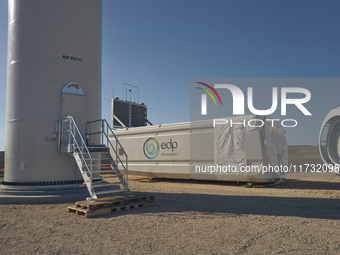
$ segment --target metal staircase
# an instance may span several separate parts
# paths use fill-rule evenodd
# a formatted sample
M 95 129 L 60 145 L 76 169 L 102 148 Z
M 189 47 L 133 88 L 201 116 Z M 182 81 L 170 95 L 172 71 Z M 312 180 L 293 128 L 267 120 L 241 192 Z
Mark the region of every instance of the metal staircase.
M 116 138 L 111 128 L 105 120 L 98 120 L 86 123 L 86 143 L 73 117 L 69 116 L 58 122 L 58 151 L 62 153 L 66 153 L 73 156 L 79 169 L 84 181 L 83 186 L 86 186 L 90 195 L 87 200 L 94 200 L 98 198 L 98 195 L 118 193 L 125 192 L 129 192 L 128 183 L 128 157 L 118 140 L 116 139 L 115 146 L 109 141 L 109 131 Z M 118 150 L 125 158 L 125 164 L 121 159 L 118 154 Z M 124 176 L 118 168 L 119 164 L 123 168 Z M 115 159 L 111 156 L 111 155 L 115 155 Z

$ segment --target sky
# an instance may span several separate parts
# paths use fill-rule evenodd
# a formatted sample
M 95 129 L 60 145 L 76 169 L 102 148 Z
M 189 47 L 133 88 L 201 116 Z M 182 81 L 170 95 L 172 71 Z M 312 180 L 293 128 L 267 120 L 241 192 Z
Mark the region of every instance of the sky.
M 139 88 L 139 101 L 148 104 L 148 119 L 154 124 L 162 124 L 186 121 L 190 121 L 190 79 L 195 78 L 334 78 L 340 77 L 340 35 L 339 31 L 340 17 L 338 13 L 340 2 L 329 0 L 292 0 L 281 1 L 271 0 L 170 0 L 103 0 L 102 91 L 102 98 L 121 97 L 121 83 L 133 84 Z M 0 150 L 5 150 L 5 111 L 6 89 L 8 5 L 6 0 L 0 0 Z M 287 137 L 289 144 L 315 144 L 306 131 L 298 140 Z M 102 118 L 110 119 L 110 102 L 103 99 L 102 108 Z M 334 100 L 339 93 L 333 92 Z M 325 109 L 326 113 L 333 108 Z M 340 105 L 335 102 L 334 107 Z

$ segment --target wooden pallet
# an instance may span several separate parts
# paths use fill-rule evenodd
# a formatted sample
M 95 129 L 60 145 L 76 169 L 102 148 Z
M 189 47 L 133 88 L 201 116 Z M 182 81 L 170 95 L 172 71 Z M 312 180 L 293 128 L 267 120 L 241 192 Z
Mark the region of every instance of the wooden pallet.
M 126 211 L 132 209 L 134 209 L 151 206 L 154 204 L 154 196 L 152 195 L 145 196 L 135 195 L 131 195 L 127 196 L 120 196 L 110 197 L 98 199 L 94 202 L 84 201 L 75 202 L 75 206 L 69 206 L 67 209 L 68 212 L 74 212 L 78 215 L 85 215 L 85 217 L 90 217 L 102 215 L 111 213 L 115 212 Z

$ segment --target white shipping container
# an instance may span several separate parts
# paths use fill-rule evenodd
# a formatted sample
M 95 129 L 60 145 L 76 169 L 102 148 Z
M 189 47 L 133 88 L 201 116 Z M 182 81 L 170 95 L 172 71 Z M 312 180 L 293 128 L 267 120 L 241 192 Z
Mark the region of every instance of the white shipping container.
M 285 172 L 281 170 L 288 165 L 288 148 L 285 136 L 285 131 L 279 122 L 270 121 L 269 117 L 260 117 L 251 115 L 224 119 L 224 123 L 214 125 L 214 120 L 208 120 L 192 122 L 187 122 L 114 130 L 117 138 L 128 155 L 129 165 L 129 173 L 155 177 L 235 181 L 270 182 L 285 179 Z M 236 170 L 236 172 L 222 172 L 217 166 Z M 231 125 L 232 121 L 240 123 L 245 120 L 246 125 L 239 124 Z M 221 172 L 206 172 L 208 168 L 213 171 L 214 167 Z M 111 143 L 116 143 L 115 138 L 111 136 Z M 253 172 L 245 172 L 253 167 Z M 120 156 L 124 158 L 121 152 L 118 152 Z M 267 172 L 262 172 L 266 166 Z M 258 119 L 258 121 L 252 122 L 253 119 Z

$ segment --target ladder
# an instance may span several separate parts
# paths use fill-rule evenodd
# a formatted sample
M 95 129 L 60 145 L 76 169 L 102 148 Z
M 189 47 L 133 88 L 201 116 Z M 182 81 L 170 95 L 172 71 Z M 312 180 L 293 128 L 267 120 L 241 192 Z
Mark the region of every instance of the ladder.
M 99 197 L 97 195 L 129 192 L 127 167 L 128 157 L 118 140 L 116 139 L 115 148 L 109 140 L 109 131 L 116 138 L 112 130 L 106 120 L 98 120 L 86 123 L 86 143 L 73 117 L 69 116 L 58 122 L 58 152 L 67 153 L 73 156 L 84 181 L 82 186 L 86 186 L 90 195 L 87 199 L 89 201 L 93 201 Z M 125 164 L 121 159 L 116 151 L 119 151 L 125 158 Z M 120 171 L 118 167 L 121 164 L 125 177 Z M 111 157 L 115 154 L 115 158 Z

